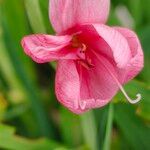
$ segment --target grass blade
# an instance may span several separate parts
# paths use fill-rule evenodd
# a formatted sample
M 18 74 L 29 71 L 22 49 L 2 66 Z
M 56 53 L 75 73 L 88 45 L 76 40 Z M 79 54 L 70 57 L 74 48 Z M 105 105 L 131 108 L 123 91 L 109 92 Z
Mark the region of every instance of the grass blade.
M 98 150 L 97 135 L 97 131 L 96 124 L 93 111 L 90 111 L 82 115 L 81 116 L 81 121 L 83 132 L 85 142 L 91 150 Z
M 113 108 L 113 104 L 111 103 L 110 102 L 109 106 L 107 119 L 106 132 L 104 141 L 103 150 L 110 150 L 111 138 L 112 129 L 113 123 L 113 112 L 114 114 Z

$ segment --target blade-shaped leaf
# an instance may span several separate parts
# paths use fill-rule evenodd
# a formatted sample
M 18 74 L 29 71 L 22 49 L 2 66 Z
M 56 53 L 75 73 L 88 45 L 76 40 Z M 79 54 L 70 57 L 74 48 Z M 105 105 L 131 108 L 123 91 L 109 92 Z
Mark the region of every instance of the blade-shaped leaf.
M 115 121 L 120 130 L 124 136 L 126 140 L 129 143 L 132 150 L 142 150 L 140 149 L 149 150 L 150 148 L 149 142 L 150 140 L 150 128 L 147 127 L 135 114 L 135 110 L 133 106 L 125 104 L 118 104 L 117 106 L 116 104 L 114 111 L 115 109 Z

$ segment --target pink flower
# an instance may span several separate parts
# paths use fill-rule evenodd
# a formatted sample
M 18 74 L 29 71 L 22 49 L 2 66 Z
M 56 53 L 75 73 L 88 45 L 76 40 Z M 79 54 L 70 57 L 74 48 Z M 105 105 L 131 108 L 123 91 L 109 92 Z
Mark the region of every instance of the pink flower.
M 50 0 L 50 20 L 57 34 L 56 36 L 40 34 L 27 36 L 23 38 L 22 43 L 25 53 L 38 63 L 44 63 L 57 60 L 58 62 L 55 85 L 56 95 L 60 103 L 61 103 L 71 111 L 78 114 L 93 108 L 101 107 L 107 104 L 117 92 L 120 89 L 130 103 L 136 103 L 141 99 L 141 95 L 137 93 L 137 99 L 133 100 L 129 98 L 122 86 L 124 84 L 135 77 L 141 70 L 143 66 L 143 52 L 138 38 L 134 32 L 128 29 L 119 27 L 111 27 L 104 25 L 107 19 L 109 11 L 110 0 Z

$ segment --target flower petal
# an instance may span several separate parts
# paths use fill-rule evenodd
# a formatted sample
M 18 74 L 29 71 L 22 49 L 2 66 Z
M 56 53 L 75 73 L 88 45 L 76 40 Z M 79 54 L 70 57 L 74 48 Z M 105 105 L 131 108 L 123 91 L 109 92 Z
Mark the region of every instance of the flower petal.
M 102 24 L 91 24 L 87 25 L 84 25 L 77 28 L 76 31 L 81 32 L 80 36 L 80 40 L 87 45 L 92 49 L 94 49 L 98 52 L 110 58 L 110 60 L 115 61 L 117 66 L 117 67 L 122 68 L 126 67 L 131 57 L 131 52 L 127 41 L 125 37 L 119 32 L 113 28 L 110 27 Z
M 113 74 L 117 77 L 114 67 L 108 60 L 101 56 L 100 55 L 98 59 L 94 54 L 91 54 L 92 59 L 93 61 L 94 67 L 89 69 L 89 70 L 81 64 L 70 60 L 63 60 L 59 61 L 58 67 L 57 69 L 55 87 L 56 85 L 56 94 L 59 101 L 66 107 L 73 112 L 79 114 L 87 111 L 90 109 L 101 107 L 107 104 L 117 92 L 118 91 L 118 87 L 115 81 L 108 71 L 105 66 L 106 65 Z M 100 62 L 102 61 L 103 63 Z M 102 64 L 104 63 L 105 65 Z
M 57 71 L 56 71 L 55 88 L 57 98 L 59 101 L 61 103 L 66 107 L 75 113 L 80 113 L 80 110 L 76 109 L 76 106 L 78 102 L 78 100 L 80 96 L 80 83 L 79 74 L 78 74 L 75 62 L 72 60 L 60 60 L 58 63 Z
M 92 100 L 92 99 L 94 100 L 90 102 L 90 101 L 87 102 L 87 109 L 96 108 L 101 107 L 107 104 L 113 97 L 117 92 L 119 88 L 116 82 L 112 76 L 112 74 L 117 78 L 118 76 L 114 66 L 104 57 L 100 55 L 97 52 L 96 56 L 93 52 L 90 55 L 91 59 L 92 57 L 92 63 L 94 67 L 90 68 L 89 70 L 83 67 L 80 68 L 80 79 L 81 85 L 80 89 L 81 89 L 80 99 L 84 100 Z M 110 73 L 111 71 L 111 74 Z
M 127 82 L 132 79 L 142 70 L 144 62 L 144 57 L 141 45 L 139 40 L 136 34 L 132 31 L 128 29 L 119 27 L 115 27 L 115 30 L 119 31 L 127 40 L 128 41 L 128 45 L 129 45 L 132 56 L 126 68 L 122 71 L 121 71 L 123 75 L 124 73 L 125 79 L 124 77 L 124 82 Z
M 54 36 L 48 35 L 36 34 L 38 35 L 33 35 L 27 36 L 23 38 L 21 43 L 23 48 L 24 48 L 25 53 L 31 57 L 32 59 L 38 63 L 43 63 L 48 62 L 59 59 L 69 59 L 75 57 L 73 51 L 69 50 L 69 48 L 67 47 L 70 42 L 72 38 L 71 36 Z
M 53 26 L 53 27 L 57 33 L 61 33 L 77 25 L 81 25 L 87 23 L 105 23 L 107 19 L 109 11 L 110 4 L 110 0 L 50 0 L 50 19 Z
M 93 25 L 100 37 L 102 37 L 103 40 L 108 44 L 111 49 L 112 50 L 115 61 L 117 63 L 117 67 L 122 68 L 126 67 L 126 66 L 128 63 L 131 57 L 131 54 L 129 46 L 127 41 L 125 37 L 120 33 L 116 30 L 112 28 L 105 25 L 104 25 L 97 24 Z

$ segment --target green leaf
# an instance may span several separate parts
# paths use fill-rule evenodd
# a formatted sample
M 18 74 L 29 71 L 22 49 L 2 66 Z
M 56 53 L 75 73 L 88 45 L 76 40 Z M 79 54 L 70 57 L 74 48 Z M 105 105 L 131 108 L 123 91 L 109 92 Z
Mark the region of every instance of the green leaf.
M 13 119 L 22 115 L 26 112 L 27 112 L 27 111 L 29 108 L 30 107 L 26 104 L 18 104 L 20 105 L 16 105 L 11 108 L 7 109 L 3 114 L 0 114 L 0 120 L 8 121 L 9 120 Z
M 145 24 L 149 23 L 150 25 L 150 13 L 149 8 L 150 4 L 150 0 L 142 0 L 142 6 L 141 4 L 142 9 L 143 19 L 144 21 L 142 23 L 144 27 L 145 25 Z
M 35 70 L 33 66 L 33 62 L 32 64 L 31 61 L 24 53 L 20 43 L 22 38 L 25 34 L 29 34 L 29 28 L 28 23 L 24 9 L 23 5 L 23 1 L 18 0 L 14 0 L 8 1 L 10 0 L 4 0 L 0 6 L 0 11 L 1 17 L 0 21 L 2 26 L 3 39 L 5 38 L 5 34 L 7 34 L 4 28 L 5 25 L 8 26 L 8 31 L 10 36 L 12 40 L 6 39 L 7 40 L 6 47 L 8 52 L 10 51 L 7 45 L 11 45 L 12 42 L 13 44 L 13 53 L 16 53 L 13 55 L 17 55 L 18 58 L 21 59 L 21 63 L 22 63 L 24 67 L 23 67 L 26 72 L 26 74 L 31 75 L 29 76 L 33 79 L 35 79 Z
M 39 0 L 40 7 L 41 9 L 41 13 L 43 17 L 44 25 L 45 23 L 45 28 L 46 28 L 48 33 L 53 34 L 54 34 L 54 31 L 51 24 L 49 17 L 49 6 L 48 8 L 49 4 L 49 0 L 46 0 L 42 1 L 44 0 Z
M 120 130 L 128 143 L 129 144 L 131 149 L 134 150 L 142 150 L 140 149 L 149 150 L 150 148 L 149 142 L 150 140 L 150 128 L 147 127 L 135 114 L 135 110 L 133 106 L 129 104 L 130 105 L 124 104 L 117 104 L 115 107 L 115 121 Z
M 147 85 L 150 85 L 150 71 L 149 67 L 150 63 L 150 52 L 149 48 L 150 34 L 150 28 L 148 25 L 147 27 L 143 27 L 143 28 L 139 30 L 139 36 L 142 43 L 143 48 L 144 52 L 144 57 L 145 55 L 144 61 L 145 59 L 144 64 L 144 69 L 142 71 L 140 76 L 141 76 L 144 81 Z
M 33 1 L 29 0 L 24 0 L 26 11 L 28 15 L 29 20 L 32 28 L 35 34 L 36 33 L 46 33 L 46 30 L 44 22 L 42 17 L 41 10 L 39 3 L 39 0 L 31 0 Z M 47 8 L 48 10 L 48 7 Z
M 131 14 L 133 17 L 136 23 L 136 26 L 138 26 L 142 24 L 142 18 L 143 20 L 142 15 L 142 9 L 141 4 L 142 6 L 142 1 L 140 0 L 130 0 L 128 1 L 131 13 Z
M 22 13 L 24 14 L 23 8 L 22 1 L 18 0 L 14 0 L 10 1 L 9 0 L 5 0 L 0 7 L 2 8 L 2 12 L 5 17 L 2 17 L 2 26 L 5 33 L 4 36 L 5 45 L 9 54 L 10 59 L 16 74 L 24 90 L 24 92 L 28 99 L 32 107 L 32 111 L 34 112 L 34 116 L 37 123 L 38 131 L 40 135 L 51 136 L 49 135 L 54 136 L 53 131 L 51 123 L 49 120 L 47 115 L 42 105 L 42 99 L 41 94 L 37 85 L 34 81 L 30 72 L 33 72 L 34 68 L 31 67 L 31 71 L 29 71 L 30 66 L 27 62 L 27 58 L 23 52 L 23 51 L 20 45 L 20 41 L 23 36 L 23 32 L 24 31 L 24 33 L 28 33 L 24 29 L 23 31 L 24 27 L 26 29 L 23 18 Z M 21 20 L 17 20 L 15 21 L 12 19 L 18 19 L 16 18 L 21 18 Z M 16 29 L 16 22 L 20 25 Z
M 1 79 L 5 80 L 5 81 L 9 87 L 9 89 L 7 89 L 7 93 L 8 95 L 6 96 L 10 97 L 11 103 L 18 103 L 22 102 L 25 96 L 24 92 L 23 87 L 20 82 L 16 75 L 16 73 L 10 58 L 9 55 L 9 53 L 5 45 L 4 38 L 4 31 L 2 27 L 2 20 L 0 20 L 0 65 Z M 0 10 L 0 18 L 2 18 L 2 10 Z M 18 93 L 19 94 L 14 94 L 14 93 Z
M 82 136 L 81 132 L 82 132 L 80 123 L 80 119 L 79 116 L 76 115 L 72 113 L 65 109 L 66 108 L 61 107 L 60 112 L 60 123 L 61 135 L 63 140 L 66 145 L 70 147 L 74 147 L 80 145 L 82 140 Z
M 149 100 L 150 94 L 150 88 L 145 85 L 147 84 L 134 80 L 132 80 L 132 81 L 124 86 L 124 87 L 126 90 L 129 96 L 134 99 L 135 97 L 136 99 L 136 94 L 139 93 L 140 93 L 142 97 L 141 101 L 137 104 L 136 103 L 137 107 L 137 112 L 140 116 L 149 121 L 150 121 L 150 98 Z M 126 99 L 121 92 L 114 98 L 116 99 L 120 101 L 120 100 L 123 101 L 124 99 L 124 102 L 127 101 Z
M 107 120 L 106 130 L 105 137 L 103 146 L 103 150 L 110 150 L 111 140 L 112 131 L 113 123 L 113 118 L 114 112 L 113 107 L 114 107 L 112 103 L 110 104 L 109 105 L 108 113 Z
M 15 134 L 15 129 L 9 126 L 8 126 L 1 124 L 0 125 L 0 148 L 6 149 L 17 150 L 43 150 L 41 149 L 45 150 L 62 149 L 67 149 L 65 148 L 56 142 L 51 140 L 45 139 L 32 140 L 28 140 L 24 138 L 20 137 L 16 135 Z

